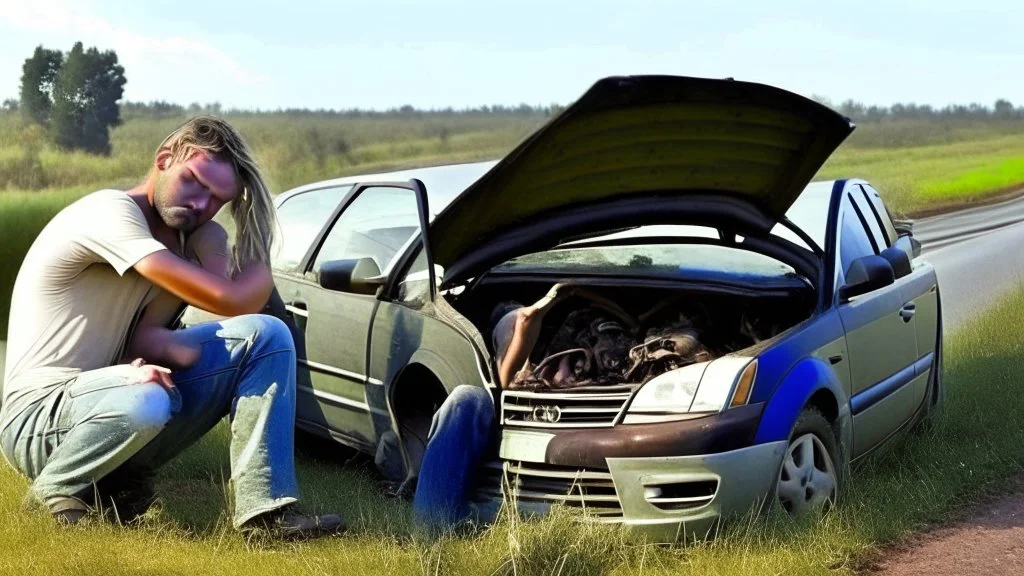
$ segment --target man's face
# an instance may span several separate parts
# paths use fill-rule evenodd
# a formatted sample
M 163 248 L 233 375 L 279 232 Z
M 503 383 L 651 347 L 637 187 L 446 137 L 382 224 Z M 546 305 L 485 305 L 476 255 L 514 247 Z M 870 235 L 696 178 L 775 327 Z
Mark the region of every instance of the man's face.
M 223 205 L 233 200 L 239 191 L 238 179 L 230 163 L 207 155 L 198 151 L 187 161 L 172 164 L 159 170 L 154 187 L 154 206 L 163 222 L 172 229 L 188 232 L 213 218 Z

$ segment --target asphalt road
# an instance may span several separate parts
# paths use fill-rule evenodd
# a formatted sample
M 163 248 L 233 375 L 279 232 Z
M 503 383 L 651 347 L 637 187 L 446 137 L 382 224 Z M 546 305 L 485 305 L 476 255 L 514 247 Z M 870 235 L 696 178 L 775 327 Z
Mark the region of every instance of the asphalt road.
M 923 244 L 921 258 L 934 266 L 938 277 L 943 305 L 944 325 L 948 335 L 963 322 L 991 305 L 1009 290 L 1024 283 L 1024 197 L 1003 203 L 915 221 L 914 234 Z
M 914 235 L 923 245 L 921 258 L 934 266 L 938 275 L 943 304 L 944 324 L 948 335 L 963 322 L 987 307 L 1012 288 L 1024 284 L 1024 197 L 1001 203 L 918 220 L 914 223 Z M 6 347 L 5 342 L 0 341 L 0 380 L 2 377 Z

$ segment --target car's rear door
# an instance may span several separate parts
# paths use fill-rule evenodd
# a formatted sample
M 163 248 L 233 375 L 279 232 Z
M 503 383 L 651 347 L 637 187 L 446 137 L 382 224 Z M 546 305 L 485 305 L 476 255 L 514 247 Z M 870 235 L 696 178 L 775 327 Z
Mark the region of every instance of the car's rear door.
M 300 391 L 314 396 L 319 413 L 311 413 L 310 418 L 317 420 L 335 437 L 358 448 L 369 451 L 375 447 L 380 429 L 374 425 L 372 411 L 367 400 L 367 386 L 380 386 L 380 382 L 370 378 L 367 370 L 370 328 L 378 303 L 377 296 L 326 289 L 319 284 L 320 269 L 326 262 L 371 258 L 381 271 L 386 269 L 412 234 L 418 230 L 418 213 L 415 195 L 406 189 L 387 186 L 358 185 L 349 194 L 329 222 L 329 227 L 308 259 L 303 276 L 287 295 L 282 289 L 282 296 L 291 311 L 302 319 L 304 324 L 306 359 L 300 362 L 309 370 L 308 390 L 299 382 Z
M 917 339 L 914 325 L 905 321 L 902 311 L 905 302 L 899 282 L 856 296 L 850 302 L 839 303 L 839 311 L 846 334 L 851 387 L 851 409 L 854 420 L 854 440 L 853 457 L 859 456 L 886 438 L 909 417 L 911 386 L 907 386 L 913 379 L 914 362 L 917 356 Z M 838 220 L 838 234 L 837 265 L 839 269 L 837 286 L 841 286 L 851 263 L 861 257 L 878 253 L 881 249 L 871 227 L 848 188 L 844 194 Z
M 319 244 L 334 214 L 352 189 L 351 185 L 341 185 L 303 191 L 287 198 L 277 206 L 277 216 L 279 227 L 271 253 L 275 284 L 285 310 L 297 328 L 295 342 L 298 359 L 297 368 L 297 402 L 296 415 L 298 426 L 323 434 L 327 434 L 328 424 L 324 409 L 314 393 L 308 359 L 306 328 L 308 312 L 305 306 L 311 284 L 304 274 L 310 258 Z
M 932 368 L 938 330 L 938 288 L 936 275 L 932 266 L 914 257 L 909 241 L 900 241 L 894 225 L 882 199 L 876 190 L 868 184 L 858 184 L 854 197 L 859 191 L 859 197 L 869 213 L 869 221 L 876 222 L 881 232 L 881 241 L 887 246 L 897 246 L 904 250 L 912 260 L 912 269 L 905 277 L 897 278 L 904 304 L 903 309 L 904 321 L 914 326 L 917 344 L 917 360 L 915 364 L 914 390 L 910 402 L 910 408 L 913 413 L 926 398 L 929 372 Z

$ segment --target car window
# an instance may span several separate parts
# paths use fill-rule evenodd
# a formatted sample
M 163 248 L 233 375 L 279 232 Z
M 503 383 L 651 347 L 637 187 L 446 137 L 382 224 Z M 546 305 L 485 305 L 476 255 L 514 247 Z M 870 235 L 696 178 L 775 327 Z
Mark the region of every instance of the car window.
M 271 253 L 272 269 L 280 271 L 294 271 L 301 261 L 335 208 L 349 190 L 351 186 L 344 186 L 307 191 L 288 198 L 276 209 L 279 226 L 279 231 L 275 238 Z
M 875 215 L 874 207 L 870 203 L 859 186 L 852 186 L 849 192 L 850 199 L 856 206 L 857 210 L 862 217 L 865 225 L 870 234 L 875 246 L 880 250 L 887 248 L 889 244 L 880 222 Z
M 370 187 L 363 190 L 342 212 L 329 231 L 314 260 L 313 271 L 318 272 L 323 262 L 335 260 L 366 258 L 372 258 L 381 271 L 385 271 L 403 246 L 419 229 L 419 218 L 416 196 L 412 190 L 392 187 Z
M 869 185 L 859 185 L 869 202 L 874 211 L 875 217 L 877 218 L 886 234 L 887 238 L 886 245 L 891 246 L 896 240 L 898 236 L 890 214 L 886 206 L 877 191 Z
M 839 245 L 841 270 L 844 278 L 852 262 L 861 257 L 877 253 L 869 238 L 861 220 L 851 204 L 847 203 L 844 207 L 842 219 Z
M 416 257 L 403 275 L 397 286 L 397 302 L 414 309 L 418 309 L 430 300 L 429 289 L 429 279 L 426 254 L 424 250 L 419 249 Z M 434 267 L 435 277 L 435 285 L 439 287 L 443 278 L 444 269 L 435 263 Z

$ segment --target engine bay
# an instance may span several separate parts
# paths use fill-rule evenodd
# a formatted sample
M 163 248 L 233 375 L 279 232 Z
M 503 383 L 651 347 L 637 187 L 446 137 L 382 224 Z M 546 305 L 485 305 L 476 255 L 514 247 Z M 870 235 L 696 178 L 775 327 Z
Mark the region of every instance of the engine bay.
M 500 356 L 504 341 L 517 337 L 509 330 L 517 313 L 540 325 L 529 329 L 527 361 L 517 367 L 505 387 L 514 390 L 579 390 L 620 385 L 640 385 L 665 372 L 746 349 L 772 337 L 809 317 L 814 307 L 811 295 L 805 290 L 773 290 L 762 293 L 724 292 L 720 290 L 621 285 L 535 284 L 477 286 L 473 316 L 496 356 Z

